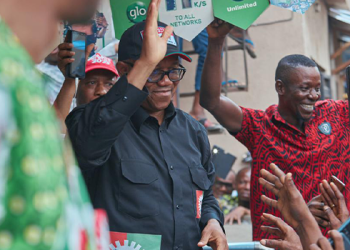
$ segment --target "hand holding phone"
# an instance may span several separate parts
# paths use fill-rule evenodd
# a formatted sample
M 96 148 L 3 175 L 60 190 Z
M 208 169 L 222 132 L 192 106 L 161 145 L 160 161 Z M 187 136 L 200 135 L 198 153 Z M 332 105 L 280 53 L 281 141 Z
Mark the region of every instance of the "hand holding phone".
M 343 195 L 339 189 L 334 182 L 328 183 L 325 179 L 320 185 L 321 193 L 325 204 L 324 211 L 329 221 L 329 225 L 332 229 L 336 229 L 340 227 L 345 221 L 349 219 L 349 212 Z M 337 179 L 338 185 L 342 185 L 342 183 Z
M 81 32 L 79 32 L 72 30 L 68 30 L 66 39 L 67 43 L 69 43 L 73 44 L 73 48 L 70 50 L 75 53 L 73 57 L 74 61 L 66 66 L 66 77 L 84 79 L 85 77 L 86 54 L 86 34 Z
M 333 175 L 332 174 L 330 183 L 332 182 L 336 185 L 340 192 L 343 192 L 345 188 L 345 184 L 335 176 Z

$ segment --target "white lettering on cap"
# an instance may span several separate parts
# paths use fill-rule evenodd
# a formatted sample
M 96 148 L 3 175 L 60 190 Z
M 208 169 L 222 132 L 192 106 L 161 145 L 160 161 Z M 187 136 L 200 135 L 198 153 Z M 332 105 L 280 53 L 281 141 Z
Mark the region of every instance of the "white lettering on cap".
M 102 63 L 108 65 L 109 65 L 113 62 L 112 61 L 110 58 L 106 57 L 103 56 L 98 53 L 96 54 L 92 57 L 89 59 L 87 60 L 93 64 L 98 63 Z
M 177 46 L 177 43 L 175 37 L 173 32 L 167 42 L 169 44 L 175 46 Z M 165 28 L 163 27 L 158 27 L 157 32 L 158 30 L 158 35 L 161 37 L 165 30 Z M 142 40 L 143 38 L 144 31 L 141 31 L 140 33 Z

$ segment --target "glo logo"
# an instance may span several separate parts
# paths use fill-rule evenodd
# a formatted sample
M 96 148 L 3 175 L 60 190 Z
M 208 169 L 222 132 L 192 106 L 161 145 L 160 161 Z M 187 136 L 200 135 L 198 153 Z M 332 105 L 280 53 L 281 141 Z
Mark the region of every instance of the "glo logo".
M 138 23 L 141 22 L 146 19 L 147 10 L 147 6 L 143 3 L 138 1 L 128 6 L 127 11 L 127 16 L 130 21 L 134 23 Z

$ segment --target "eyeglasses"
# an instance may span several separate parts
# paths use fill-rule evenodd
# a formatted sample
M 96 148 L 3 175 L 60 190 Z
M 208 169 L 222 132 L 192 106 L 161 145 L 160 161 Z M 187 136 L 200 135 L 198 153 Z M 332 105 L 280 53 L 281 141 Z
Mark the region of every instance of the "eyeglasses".
M 232 183 L 228 183 L 222 182 L 218 180 L 215 180 L 214 185 L 215 185 L 217 189 L 218 187 L 219 189 L 223 187 L 224 187 L 228 190 L 233 190 L 233 188 Z
M 179 64 L 180 68 L 176 68 L 166 71 L 160 70 L 158 69 L 154 70 L 148 78 L 147 81 L 151 83 L 156 83 L 160 81 L 164 78 L 165 75 L 167 75 L 170 81 L 174 82 L 182 80 L 186 72 L 186 68 Z M 123 62 L 133 67 L 134 65 L 134 64 L 129 62 Z

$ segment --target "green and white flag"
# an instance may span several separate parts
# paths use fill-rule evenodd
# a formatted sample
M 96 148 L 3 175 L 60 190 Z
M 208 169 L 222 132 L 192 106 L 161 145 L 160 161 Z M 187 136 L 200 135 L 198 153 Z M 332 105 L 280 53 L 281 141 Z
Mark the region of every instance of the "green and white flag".
M 110 250 L 160 250 L 161 248 L 161 235 L 139 234 L 130 233 L 110 232 L 110 238 L 111 242 L 110 246 Z
M 239 27 L 243 29 L 247 29 L 269 6 L 269 0 L 213 0 L 213 4 L 214 16 L 227 22 Z

